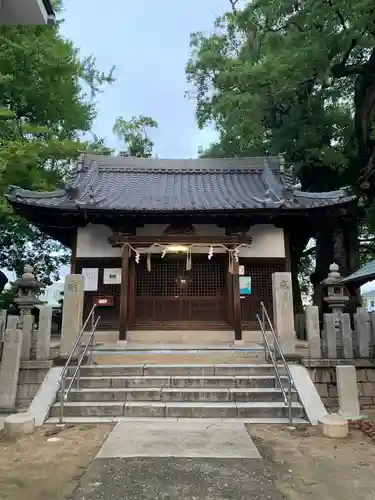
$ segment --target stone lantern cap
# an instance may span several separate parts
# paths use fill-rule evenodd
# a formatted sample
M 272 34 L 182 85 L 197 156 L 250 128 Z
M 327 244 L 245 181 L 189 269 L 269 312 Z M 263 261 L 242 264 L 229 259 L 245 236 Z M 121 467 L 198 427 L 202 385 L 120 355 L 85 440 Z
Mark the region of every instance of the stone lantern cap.
M 37 281 L 34 274 L 33 273 L 33 267 L 29 265 L 25 265 L 24 270 L 24 274 L 23 272 L 22 277 L 15 281 L 14 286 L 18 292 L 20 288 L 25 289 L 38 290 L 41 288 L 41 284 Z
M 21 278 L 15 281 L 14 286 L 16 291 L 19 296 L 14 299 L 15 304 L 21 309 L 24 308 L 30 308 L 43 303 L 36 297 L 36 293 L 41 289 L 41 284 L 37 281 L 33 272 L 33 267 L 29 265 L 25 265 L 23 274 Z
M 336 285 L 340 284 L 343 278 L 340 274 L 339 270 L 339 266 L 334 263 L 329 266 L 329 272 L 327 278 L 325 278 L 321 283 L 328 286 L 332 285 Z

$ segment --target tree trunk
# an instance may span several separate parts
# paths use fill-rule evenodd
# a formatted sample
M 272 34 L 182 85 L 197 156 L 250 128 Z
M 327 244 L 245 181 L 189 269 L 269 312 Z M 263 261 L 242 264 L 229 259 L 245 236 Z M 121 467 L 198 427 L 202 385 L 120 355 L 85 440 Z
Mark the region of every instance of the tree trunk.
M 358 231 L 358 222 L 356 218 L 353 218 L 346 223 L 345 228 L 345 246 L 347 255 L 348 275 L 356 271 L 360 268 L 360 259 Z M 350 300 L 347 306 L 347 312 L 354 314 L 357 308 L 361 306 L 360 288 L 357 285 L 349 284 L 347 286 L 347 290 L 350 296 Z
M 332 234 L 332 238 L 333 252 L 332 263 L 338 264 L 340 274 L 344 277 L 349 274 L 347 252 L 345 246 L 345 239 L 344 230 L 342 225 L 337 225 L 334 229 Z
M 323 288 L 321 283 L 327 276 L 329 271 L 329 267 L 333 262 L 333 246 L 332 229 L 328 226 L 326 226 L 325 230 L 320 232 L 316 236 L 316 264 L 315 271 L 311 277 L 311 281 L 314 288 L 313 297 L 313 304 L 319 306 L 320 316 L 325 312 L 329 312 L 323 299 Z
M 357 76 L 355 84 L 355 96 L 354 100 L 355 108 L 355 127 L 358 150 L 358 166 L 360 170 L 359 182 L 361 191 L 365 194 L 370 204 L 375 200 L 375 142 L 373 134 L 373 128 L 375 109 L 375 46 L 367 63 L 363 65 L 363 71 Z

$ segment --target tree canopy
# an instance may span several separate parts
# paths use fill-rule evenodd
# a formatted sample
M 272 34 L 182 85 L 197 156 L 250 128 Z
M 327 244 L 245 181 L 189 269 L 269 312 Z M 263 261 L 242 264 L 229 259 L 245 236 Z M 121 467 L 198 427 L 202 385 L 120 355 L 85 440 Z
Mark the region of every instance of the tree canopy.
M 339 2 L 335 0 L 297 2 L 273 0 L 261 0 L 254 2 L 240 2 L 233 0 L 228 3 L 232 10 L 216 20 L 214 35 L 209 36 L 199 33 L 193 34 L 191 40 L 192 54 L 187 66 L 187 76 L 197 89 L 197 119 L 201 127 L 213 121 L 221 139 L 205 154 L 233 154 L 237 155 L 285 153 L 288 163 L 294 166 L 304 189 L 326 190 L 349 183 L 355 186 L 369 164 L 368 151 L 365 156 L 363 151 L 373 148 L 371 133 L 374 118 L 372 108 L 367 106 L 365 111 L 358 101 L 358 87 L 367 85 L 362 72 L 372 71 L 371 55 L 374 42 L 374 10 L 371 1 Z M 323 166 L 318 177 L 315 169 Z
M 109 153 L 102 140 L 89 133 L 96 114 L 94 97 L 104 85 L 113 81 L 113 68 L 107 73 L 98 70 L 93 56 L 82 58 L 75 46 L 61 35 L 58 24 L 53 26 L 0 26 L 0 246 L 0 268 L 7 268 L 20 273 L 24 264 L 29 263 L 36 267 L 39 279 L 49 280 L 50 274 L 56 272 L 60 264 L 66 262 L 67 252 L 59 244 L 13 213 L 4 196 L 10 185 L 16 185 L 26 189 L 41 190 L 51 190 L 59 186 L 77 158 L 86 151 Z M 89 140 L 82 139 L 83 134 L 89 134 Z
M 114 124 L 113 131 L 124 143 L 125 149 L 124 153 L 128 156 L 141 157 L 151 157 L 153 150 L 154 143 L 149 135 L 149 129 L 156 128 L 158 127 L 157 122 L 150 117 L 141 115 L 137 117 L 133 117 L 129 120 L 125 120 L 123 117 L 119 117 Z

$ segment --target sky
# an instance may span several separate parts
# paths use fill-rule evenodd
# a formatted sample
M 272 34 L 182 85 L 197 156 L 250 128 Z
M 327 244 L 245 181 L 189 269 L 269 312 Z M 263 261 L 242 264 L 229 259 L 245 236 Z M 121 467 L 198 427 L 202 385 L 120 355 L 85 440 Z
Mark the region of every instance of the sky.
M 114 65 L 116 82 L 110 86 L 106 86 L 103 93 L 97 99 L 98 114 L 93 129 L 98 136 L 105 137 L 109 146 L 118 148 L 122 145 L 112 133 L 112 127 L 117 117 L 122 116 L 127 119 L 140 114 L 150 116 L 159 123 L 158 129 L 152 136 L 155 142 L 154 153 L 163 158 L 185 158 L 196 157 L 199 146 L 208 145 L 216 135 L 209 129 L 202 131 L 198 129 L 195 118 L 195 101 L 185 97 L 185 91 L 189 88 L 185 76 L 185 68 L 190 52 L 189 44 L 191 32 L 202 31 L 208 34 L 212 31 L 215 19 L 229 9 L 229 0 L 108 0 L 104 3 L 98 0 L 64 0 L 64 11 L 62 15 L 65 21 L 61 28 L 62 34 L 74 42 L 83 56 L 95 55 L 99 70 L 107 71 Z

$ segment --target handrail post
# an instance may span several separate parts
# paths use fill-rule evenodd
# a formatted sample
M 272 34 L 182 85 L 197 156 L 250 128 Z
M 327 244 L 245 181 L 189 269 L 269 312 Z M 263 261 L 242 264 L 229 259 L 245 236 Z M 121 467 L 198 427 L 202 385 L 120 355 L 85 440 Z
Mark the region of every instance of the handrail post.
M 59 423 L 62 424 L 64 419 L 64 408 L 65 388 L 65 376 L 63 375 L 61 379 L 60 390 L 60 406 Z
M 291 427 L 293 423 L 292 406 L 292 382 L 289 376 L 288 379 L 288 414 L 289 424 Z
M 93 358 L 93 353 L 94 343 L 95 335 L 92 335 L 90 339 L 89 346 L 88 351 L 89 349 L 89 363 L 91 366 Z
M 76 379 L 77 381 L 76 388 L 79 389 L 80 387 L 80 365 L 79 365 Z M 79 363 L 79 360 L 78 361 Z

